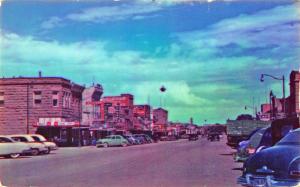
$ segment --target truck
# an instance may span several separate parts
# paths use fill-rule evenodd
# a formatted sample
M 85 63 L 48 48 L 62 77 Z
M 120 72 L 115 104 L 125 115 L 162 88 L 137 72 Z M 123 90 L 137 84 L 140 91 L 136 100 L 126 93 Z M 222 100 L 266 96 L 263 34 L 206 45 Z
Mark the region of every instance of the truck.
M 271 125 L 271 121 L 250 120 L 249 120 L 227 120 L 226 126 L 227 140 L 227 145 L 235 149 L 238 145 L 238 143 L 244 140 L 246 140 L 251 133 L 253 131 L 256 129 L 266 127 L 270 125 Z

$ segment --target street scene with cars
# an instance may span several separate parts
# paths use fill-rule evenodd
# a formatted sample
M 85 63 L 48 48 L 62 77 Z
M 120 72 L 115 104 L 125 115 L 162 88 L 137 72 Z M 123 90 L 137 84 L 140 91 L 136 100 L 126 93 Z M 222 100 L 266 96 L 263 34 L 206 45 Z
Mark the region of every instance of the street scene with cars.
M 300 61 L 299 57 L 300 29 L 300 5 L 298 1 L 183 0 L 143 0 L 43 1 L 20 1 L 0 0 L 0 187 L 92 187 L 96 186 L 115 187 L 231 187 L 239 186 L 258 187 L 287 187 L 300 186 Z

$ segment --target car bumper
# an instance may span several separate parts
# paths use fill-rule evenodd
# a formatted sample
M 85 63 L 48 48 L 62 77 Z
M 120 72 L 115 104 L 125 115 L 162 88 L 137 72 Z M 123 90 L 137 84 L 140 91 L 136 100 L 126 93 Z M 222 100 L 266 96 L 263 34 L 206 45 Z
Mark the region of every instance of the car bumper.
M 243 186 L 256 187 L 289 187 L 293 187 L 300 186 L 300 181 L 298 180 L 289 180 L 291 179 L 284 180 L 280 179 L 276 179 L 271 176 L 261 177 L 264 178 L 265 178 L 266 182 L 265 184 L 260 184 L 256 183 L 248 177 L 242 177 L 242 176 L 237 179 L 237 183 Z

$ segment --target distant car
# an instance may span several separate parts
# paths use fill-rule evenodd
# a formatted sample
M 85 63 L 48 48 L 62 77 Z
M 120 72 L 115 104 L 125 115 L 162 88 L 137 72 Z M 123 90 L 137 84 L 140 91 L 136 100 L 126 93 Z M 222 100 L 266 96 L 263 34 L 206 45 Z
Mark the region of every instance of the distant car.
M 145 139 L 147 138 L 140 134 L 135 134 L 133 135 L 135 139 L 136 138 L 141 144 L 145 144 L 148 143 L 147 139 Z
M 208 133 L 207 138 L 207 140 L 212 141 L 220 141 L 220 134 L 218 133 Z
M 248 159 L 250 155 L 254 154 L 268 147 L 272 146 L 272 140 L 271 127 L 268 127 L 260 129 L 253 134 L 247 142 L 244 142 L 244 145 L 237 150 L 236 154 L 234 154 L 234 160 L 239 162 L 239 161 L 243 162 L 247 160 Z
M 141 134 L 141 136 L 142 136 L 146 139 L 147 143 L 154 143 L 154 141 L 149 135 L 145 134 Z
M 31 153 L 31 149 L 30 146 L 25 143 L 19 142 L 14 141 L 14 140 L 9 137 L 4 136 L 0 136 L 0 156 L 2 156 L 6 158 L 17 158 L 22 154 L 24 154 Z
M 117 146 L 121 146 L 125 147 L 129 145 L 130 145 L 130 144 L 127 139 L 120 135 L 111 135 L 109 136 L 108 136 L 102 139 L 97 140 L 96 145 L 96 147 L 104 147 Z
M 198 135 L 196 134 L 190 134 L 188 140 L 190 141 L 194 141 L 198 140 Z
M 12 139 L 19 142 L 23 142 L 30 146 L 31 148 L 31 155 L 35 156 L 39 154 L 45 154 L 49 153 L 48 150 L 48 148 L 43 143 L 35 141 L 30 135 L 9 135 Z
M 188 139 L 190 137 L 189 134 L 184 134 L 179 137 L 182 139 Z
M 47 154 L 54 150 L 57 150 L 58 148 L 56 144 L 56 143 L 50 141 L 46 141 L 48 140 L 43 136 L 38 134 L 30 134 L 30 135 L 36 142 L 40 142 L 44 144 L 48 149 L 48 150 Z
M 132 145 L 136 145 L 141 144 L 134 136 L 130 135 L 125 135 L 124 138 L 126 138 L 128 142 Z
M 290 132 L 276 144 L 272 147 L 263 150 L 257 153 L 250 157 L 245 163 L 243 168 L 243 172 L 242 176 L 238 178 L 237 183 L 246 186 L 278 186 L 283 187 L 300 186 L 300 129 L 298 129 Z

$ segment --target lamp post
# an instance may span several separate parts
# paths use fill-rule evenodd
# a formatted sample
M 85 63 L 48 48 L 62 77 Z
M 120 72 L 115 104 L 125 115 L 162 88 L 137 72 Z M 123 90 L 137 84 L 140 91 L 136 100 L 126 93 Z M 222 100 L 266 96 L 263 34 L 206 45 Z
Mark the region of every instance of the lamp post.
M 273 79 L 282 81 L 282 85 L 283 99 L 283 109 L 284 115 L 286 114 L 285 107 L 286 109 L 285 102 L 285 79 L 284 75 L 280 78 L 281 77 L 276 77 L 272 75 L 266 74 L 261 74 L 261 76 L 260 81 L 263 82 L 264 82 L 264 78 L 265 76 L 273 78 Z

